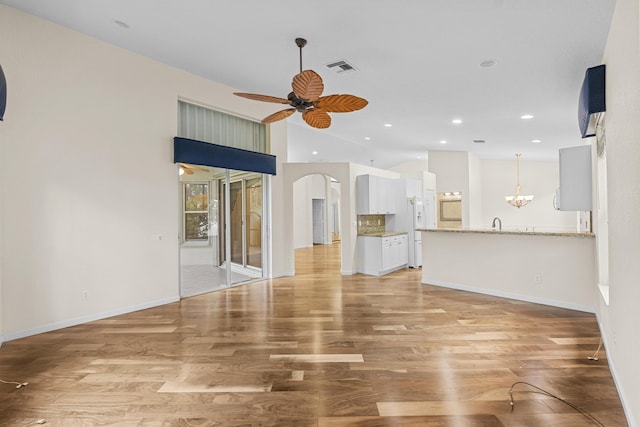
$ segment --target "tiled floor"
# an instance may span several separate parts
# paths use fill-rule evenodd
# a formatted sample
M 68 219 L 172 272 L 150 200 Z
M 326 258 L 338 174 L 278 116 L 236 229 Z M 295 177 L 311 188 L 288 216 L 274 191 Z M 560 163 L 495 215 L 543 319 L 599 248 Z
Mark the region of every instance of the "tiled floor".
M 181 297 L 189 297 L 226 288 L 226 270 L 221 268 L 210 265 L 187 265 L 181 267 L 180 281 L 181 291 Z M 232 271 L 231 277 L 232 281 L 232 285 L 252 280 L 252 278 Z

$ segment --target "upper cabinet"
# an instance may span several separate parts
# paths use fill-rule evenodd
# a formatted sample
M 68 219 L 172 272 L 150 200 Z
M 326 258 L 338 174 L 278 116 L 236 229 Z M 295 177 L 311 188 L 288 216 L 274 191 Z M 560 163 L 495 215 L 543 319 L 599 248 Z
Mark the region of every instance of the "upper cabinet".
M 396 193 L 395 180 L 374 175 L 358 175 L 356 179 L 357 205 L 357 215 L 378 214 L 396 214 L 396 209 L 395 203 Z
M 559 150 L 559 183 L 560 187 L 556 196 L 557 209 L 564 211 L 588 211 L 592 210 L 592 177 L 591 146 L 585 144 L 584 146 L 570 147 Z

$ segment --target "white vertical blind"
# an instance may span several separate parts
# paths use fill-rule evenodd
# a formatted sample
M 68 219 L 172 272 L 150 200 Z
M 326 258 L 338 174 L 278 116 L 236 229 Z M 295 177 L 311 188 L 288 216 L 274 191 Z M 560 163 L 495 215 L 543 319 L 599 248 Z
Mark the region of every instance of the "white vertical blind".
M 266 134 L 266 125 L 238 117 L 178 100 L 179 106 L 178 129 L 178 136 L 185 138 L 263 153 L 267 153 Z

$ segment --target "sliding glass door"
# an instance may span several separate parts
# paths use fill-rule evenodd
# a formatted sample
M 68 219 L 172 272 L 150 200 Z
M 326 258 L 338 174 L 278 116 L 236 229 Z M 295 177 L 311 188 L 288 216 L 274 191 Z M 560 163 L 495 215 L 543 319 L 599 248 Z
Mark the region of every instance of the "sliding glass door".
M 262 228 L 263 206 L 263 182 L 261 174 L 246 174 L 241 177 L 232 178 L 229 188 L 229 200 L 230 216 L 229 220 L 230 232 L 231 262 L 237 266 L 248 268 L 262 269 Z M 224 212 L 226 199 L 220 207 Z M 225 194 L 224 183 L 221 194 Z
M 262 211 L 263 207 L 262 200 L 263 191 L 262 178 L 247 179 L 245 182 L 245 196 L 246 214 L 245 218 L 246 230 L 246 240 L 245 244 L 246 260 L 246 265 L 258 268 L 262 268 Z

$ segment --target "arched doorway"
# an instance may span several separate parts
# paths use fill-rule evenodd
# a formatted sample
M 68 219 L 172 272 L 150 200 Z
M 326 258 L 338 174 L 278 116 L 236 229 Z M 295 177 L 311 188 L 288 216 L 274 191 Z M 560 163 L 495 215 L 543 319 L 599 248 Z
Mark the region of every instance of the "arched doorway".
M 355 274 L 357 255 L 356 250 L 357 230 L 355 214 L 355 201 L 354 196 L 356 171 L 352 170 L 353 165 L 349 163 L 284 163 L 283 167 L 282 196 L 282 220 L 284 224 L 293 224 L 294 210 L 293 198 L 294 190 L 294 183 L 305 176 L 317 174 L 332 178 L 337 182 L 340 196 L 339 211 L 340 249 L 340 274 L 345 275 Z M 295 272 L 294 233 L 282 233 L 280 242 L 281 248 L 280 260 L 282 272 L 280 275 L 294 276 Z
M 318 245 L 341 245 L 340 202 L 341 184 L 336 178 L 323 174 L 310 174 L 299 178 L 293 184 L 293 238 L 294 250 L 296 254 L 309 252 L 305 250 Z M 340 255 L 340 247 L 326 248 L 334 254 Z M 330 264 L 338 270 L 340 269 L 340 263 Z

